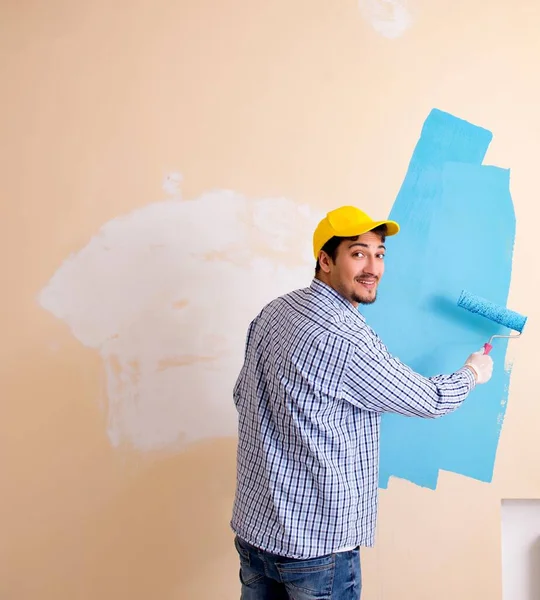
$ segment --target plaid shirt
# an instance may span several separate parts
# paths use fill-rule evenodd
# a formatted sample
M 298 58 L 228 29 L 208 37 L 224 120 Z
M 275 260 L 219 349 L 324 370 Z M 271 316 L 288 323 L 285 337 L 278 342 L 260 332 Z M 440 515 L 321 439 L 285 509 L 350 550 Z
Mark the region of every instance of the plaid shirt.
M 458 408 L 474 386 L 475 380 L 469 369 L 463 368 L 453 374 L 427 378 L 416 373 L 391 355 L 357 309 L 329 286 L 314 278 L 310 287 L 292 292 L 269 303 L 249 325 L 244 363 L 234 388 L 234 399 L 239 417 L 239 435 L 237 457 L 237 485 L 231 523 L 232 530 L 246 542 L 274 554 L 296 558 L 318 557 L 348 547 L 373 546 L 378 506 L 378 475 L 380 419 L 383 412 L 429 418 L 441 416 Z

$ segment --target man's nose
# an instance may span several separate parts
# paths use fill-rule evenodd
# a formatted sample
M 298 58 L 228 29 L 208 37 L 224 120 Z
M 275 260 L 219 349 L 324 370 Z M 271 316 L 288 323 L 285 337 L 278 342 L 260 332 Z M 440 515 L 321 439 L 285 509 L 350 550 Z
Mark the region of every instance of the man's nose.
M 366 262 L 365 265 L 364 271 L 368 274 L 376 276 L 378 276 L 379 272 L 378 274 L 379 268 L 378 270 L 376 259 L 373 257 L 368 257 Z

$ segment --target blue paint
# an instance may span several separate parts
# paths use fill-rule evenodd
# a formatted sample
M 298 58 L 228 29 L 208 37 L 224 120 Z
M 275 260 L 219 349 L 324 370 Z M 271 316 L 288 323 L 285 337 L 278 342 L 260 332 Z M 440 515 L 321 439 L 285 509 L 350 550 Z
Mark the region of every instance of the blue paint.
M 367 320 L 386 344 L 390 352 L 417 371 L 427 376 L 451 372 L 461 367 L 470 353 L 481 348 L 493 333 L 509 332 L 501 326 L 456 306 L 462 289 L 486 298 L 497 304 L 506 305 L 511 273 L 515 228 L 515 217 L 509 187 L 509 170 L 481 165 L 493 134 L 486 130 L 438 110 L 433 110 L 426 119 L 404 181 L 389 216 L 401 224 L 401 233 L 390 241 L 385 275 L 381 281 L 377 303 L 362 308 Z M 492 354 L 495 366 L 492 379 L 488 383 L 477 387 L 461 407 L 452 414 L 433 420 L 385 414 L 382 420 L 380 470 L 380 487 L 386 488 L 390 476 L 403 478 L 421 486 L 435 489 L 440 468 L 486 482 L 491 481 L 501 425 L 506 403 L 509 375 L 503 367 L 508 340 L 495 339 Z

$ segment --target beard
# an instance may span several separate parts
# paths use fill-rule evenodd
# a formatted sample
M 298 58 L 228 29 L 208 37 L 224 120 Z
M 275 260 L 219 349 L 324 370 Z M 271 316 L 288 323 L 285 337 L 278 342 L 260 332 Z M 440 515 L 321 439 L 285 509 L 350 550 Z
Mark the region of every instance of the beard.
M 367 305 L 372 304 L 376 301 L 377 294 L 376 292 L 371 296 L 370 297 L 364 296 L 360 296 L 356 294 L 353 294 L 352 299 L 355 302 L 359 304 Z

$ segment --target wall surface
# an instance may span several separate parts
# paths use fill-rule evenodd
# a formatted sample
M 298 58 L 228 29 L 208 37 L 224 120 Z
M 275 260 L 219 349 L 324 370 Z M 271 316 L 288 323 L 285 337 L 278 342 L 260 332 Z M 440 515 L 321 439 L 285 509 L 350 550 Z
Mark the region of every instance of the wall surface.
M 540 597 L 540 500 L 505 500 L 502 506 L 502 545 L 503 567 L 503 600 L 533 600 Z
M 429 295 L 440 287 L 453 299 L 462 272 L 466 286 L 492 290 L 529 319 L 522 338 L 497 347 L 495 384 L 472 398 L 469 411 L 421 433 L 423 464 L 394 444 L 411 440 L 410 423 L 387 423 L 376 548 L 363 550 L 364 600 L 502 600 L 501 500 L 540 497 L 538 426 L 540 415 L 536 382 L 540 273 L 534 270 L 536 243 L 533 227 L 540 214 L 537 197 L 540 84 L 538 76 L 540 5 L 536 0 L 498 2 L 455 0 L 250 0 L 39 2 L 4 2 L 0 27 L 2 216 L 1 257 L 3 272 L 0 455 L 4 483 L 0 497 L 0 597 L 4 600 L 185 600 L 238 598 L 238 569 L 229 522 L 235 479 L 236 420 L 230 392 L 240 366 L 247 324 L 268 299 L 309 283 L 313 270 L 310 248 L 313 226 L 329 208 L 354 203 L 378 218 L 400 210 L 404 235 L 389 241 L 384 315 L 399 327 L 400 307 L 418 311 L 415 290 Z M 440 191 L 405 195 L 413 154 L 433 109 L 489 132 L 475 152 L 451 153 L 438 163 Z M 449 368 L 483 343 L 488 329 L 471 329 L 464 339 L 450 325 L 448 342 L 423 336 L 433 322 L 428 320 L 417 330 L 407 325 L 412 346 L 427 356 L 443 356 Z M 407 237 L 407 231 L 432 231 L 444 199 L 447 219 L 461 215 L 463 226 L 445 230 L 442 239 Z M 426 243 L 439 254 L 440 262 L 426 260 Z M 498 223 L 501 213 L 516 221 Z M 422 165 L 430 172 L 429 151 Z

